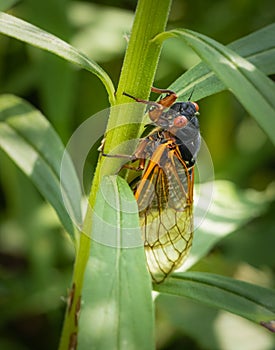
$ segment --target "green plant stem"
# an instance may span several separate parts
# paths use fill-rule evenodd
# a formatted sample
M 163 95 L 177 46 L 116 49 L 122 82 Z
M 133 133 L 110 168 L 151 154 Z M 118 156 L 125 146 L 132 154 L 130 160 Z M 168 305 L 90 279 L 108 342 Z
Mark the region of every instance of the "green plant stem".
M 164 31 L 170 7 L 171 0 L 165 0 L 161 1 L 153 0 L 140 0 L 137 7 L 135 19 L 132 30 L 121 73 L 120 79 L 116 95 L 116 104 L 119 105 L 126 102 L 134 102 L 130 99 L 122 94 L 126 92 L 134 96 L 144 99 L 148 99 L 153 81 L 161 49 L 161 44 L 152 40 L 156 35 Z M 104 148 L 106 153 L 124 141 L 137 137 L 139 129 L 139 124 L 133 125 L 130 112 L 125 105 L 125 111 L 123 108 L 123 120 L 125 125 L 119 128 L 115 127 L 119 119 L 117 113 L 111 113 L 107 129 L 108 131 Z M 111 174 L 117 168 L 116 164 L 120 162 L 116 159 L 109 161 L 109 167 L 103 173 Z M 139 120 L 135 120 L 136 124 L 140 122 L 142 118 L 142 113 Z
M 115 101 L 116 105 L 132 101 L 123 95 L 124 91 L 144 99 L 148 98 L 156 69 L 161 49 L 161 45 L 152 41 L 156 34 L 163 32 L 165 28 L 169 12 L 171 0 L 139 0 L 137 7 L 133 27 L 124 61 Z M 67 350 L 69 345 L 70 336 L 77 331 L 77 327 L 74 321 L 76 303 L 81 293 L 85 268 L 89 256 L 91 240 L 90 236 L 92 220 L 92 210 L 101 178 L 105 175 L 113 174 L 116 170 L 119 164 L 120 160 L 115 158 L 110 158 L 105 162 L 106 166 L 102 167 L 103 162 L 105 157 L 101 157 L 96 170 L 92 187 L 89 199 L 90 205 L 87 211 L 83 227 L 83 231 L 80 236 L 79 245 L 77 248 L 73 279 L 76 287 L 75 291 L 75 295 L 70 313 L 66 312 L 66 316 L 64 322 L 59 350 Z M 138 124 L 131 124 L 124 123 L 121 127 L 116 127 L 116 123 L 120 112 L 115 109 L 111 112 L 107 130 L 106 139 L 104 147 L 104 151 L 108 153 L 112 149 L 126 140 L 137 137 L 139 129 Z M 127 106 L 123 112 L 130 123 L 131 121 L 131 115 L 127 111 Z M 142 113 L 139 120 L 135 120 L 136 123 L 140 122 L 142 118 Z

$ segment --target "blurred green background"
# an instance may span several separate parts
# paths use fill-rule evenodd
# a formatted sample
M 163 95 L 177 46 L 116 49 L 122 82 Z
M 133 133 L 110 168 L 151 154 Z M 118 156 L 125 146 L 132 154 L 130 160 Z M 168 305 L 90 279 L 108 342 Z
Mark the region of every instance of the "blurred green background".
M 1 213 L 0 244 L 0 349 L 10 350 L 39 349 L 57 349 L 65 307 L 65 300 L 73 266 L 74 252 L 53 211 L 28 180 L 1 151 L 0 156 L 1 171 L 0 175 Z M 85 71 L 81 71 L 52 55 L 7 37 L 0 36 L 0 92 L 15 94 L 24 98 L 40 109 L 51 122 L 65 144 L 73 132 L 85 119 L 108 106 L 107 95 L 103 86 L 97 78 Z M 9 12 L 62 38 L 78 48 L 100 64 L 117 84 L 136 3 L 132 0 L 79 1 L 63 0 L 24 0 L 17 3 Z M 214 163 L 216 179 L 224 179 L 232 181 L 240 188 L 266 189 L 275 179 L 274 148 L 263 132 L 229 92 L 223 92 L 200 101 L 200 113 L 201 133 L 209 148 Z M 157 345 L 159 349 L 275 350 L 274 336 L 265 330 L 237 317 L 178 298 L 161 296 L 157 301 L 156 313 L 157 319 Z M 194 267 L 198 270 L 225 274 L 269 287 L 274 287 L 275 258 L 274 254 L 275 238 L 274 203 L 266 213 L 220 243 L 210 255 Z M 223 44 L 227 44 L 275 21 L 274 0 L 227 0 L 223 1 L 173 0 L 168 28 L 186 27 L 212 37 Z M 154 85 L 164 89 L 186 70 L 199 61 L 189 49 L 170 39 L 164 46 Z M 89 171 L 91 177 L 96 160 L 93 156 L 90 160 Z

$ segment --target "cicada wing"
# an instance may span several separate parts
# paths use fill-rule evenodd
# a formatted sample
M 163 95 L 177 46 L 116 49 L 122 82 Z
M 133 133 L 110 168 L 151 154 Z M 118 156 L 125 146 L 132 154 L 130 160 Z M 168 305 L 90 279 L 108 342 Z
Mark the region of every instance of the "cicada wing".
M 144 172 L 140 182 L 137 188 L 136 195 L 140 211 L 140 221 L 143 235 L 148 267 L 153 278 L 156 282 L 160 282 L 172 271 L 182 263 L 191 246 L 193 230 L 192 201 L 191 196 L 193 183 L 190 176 L 193 170 L 188 170 L 183 161 L 179 158 L 177 153 L 163 147 L 161 158 L 153 154 Z
M 193 168 L 188 168 L 186 164 L 182 158 L 178 149 L 178 148 L 168 152 L 168 160 L 163 166 L 164 171 L 168 181 L 169 200 L 168 205 L 176 210 L 183 212 L 184 208 L 192 204 L 193 200 Z
M 171 227 L 159 239 L 153 243 L 145 242 L 145 249 L 148 267 L 154 281 L 158 283 L 163 281 L 171 272 L 181 265 L 188 254 L 192 244 L 193 230 L 193 223 L 191 211 L 187 210 L 183 212 L 174 212 L 170 214 L 175 214 L 175 225 Z M 149 226 L 143 226 L 143 231 L 148 231 L 147 236 L 150 232 Z M 161 217 L 159 221 L 165 222 L 165 217 Z
M 150 207 L 155 206 L 158 210 L 162 210 L 162 204 L 165 204 L 167 201 L 167 183 L 164 181 L 166 180 L 161 174 L 161 170 L 157 164 L 149 160 L 146 169 L 138 184 L 137 188 L 135 192 L 135 196 L 138 202 L 139 212 L 142 212 Z M 165 196 L 165 198 L 156 198 L 156 192 L 160 195 Z

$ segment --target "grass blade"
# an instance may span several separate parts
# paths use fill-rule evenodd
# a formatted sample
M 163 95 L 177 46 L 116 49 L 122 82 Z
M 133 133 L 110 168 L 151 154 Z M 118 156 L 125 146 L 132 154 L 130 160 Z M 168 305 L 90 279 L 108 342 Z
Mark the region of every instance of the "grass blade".
M 114 88 L 111 80 L 107 73 L 95 62 L 88 58 L 82 53 L 64 41 L 53 35 L 27 22 L 5 13 L 0 13 L 0 33 L 4 34 L 45 50 L 50 52 L 96 75 L 103 83 L 109 95 L 110 104 L 114 104 Z
M 275 24 L 272 24 L 231 43 L 227 47 L 235 51 L 239 55 L 246 59 L 267 75 L 275 73 L 275 62 L 274 58 L 275 54 Z M 173 83 L 168 88 L 176 91 L 180 99 L 187 100 L 194 88 L 193 97 L 194 100 L 198 100 L 224 90 L 226 89 L 225 84 L 216 76 L 214 72 L 210 70 L 206 63 L 202 62 L 187 71 L 182 75 Z
M 20 1 L 18 0 L 2 0 L 0 4 L 0 11 L 5 11 L 11 8 L 17 3 Z
M 275 318 L 275 292 L 271 290 L 245 282 L 222 276 L 208 273 L 192 272 L 171 275 L 164 283 L 158 285 L 154 285 L 154 289 L 159 292 L 186 297 L 200 302 L 210 306 L 222 309 L 243 317 L 254 322 L 262 325 L 266 327 L 274 322 Z
M 12 95 L 2 95 L 0 98 L 0 146 L 24 173 L 30 178 L 47 201 L 53 206 L 66 230 L 73 237 L 75 233 L 74 222 L 81 223 L 81 212 L 80 208 L 81 196 L 80 188 L 74 168 L 68 155 L 64 153 L 64 148 L 58 136 L 49 123 L 38 110 L 34 108 L 28 103 L 21 99 Z M 61 184 L 59 176 L 62 161 L 63 165 L 66 169 L 66 177 Z M 71 209 L 70 214 L 74 216 L 73 222 L 65 207 L 62 196 Z
M 100 349 L 154 349 L 153 324 L 153 311 L 151 291 L 151 281 L 146 269 L 144 249 L 139 226 L 139 220 L 137 212 L 137 204 L 130 189 L 127 184 L 122 178 L 115 176 L 103 177 L 97 197 L 94 210 L 91 248 L 89 261 L 85 272 L 83 292 L 82 291 L 83 307 L 80 318 L 79 349 L 91 349 L 91 343 L 93 348 Z
M 186 271 L 210 252 L 213 247 L 223 238 L 239 229 L 248 222 L 261 215 L 266 211 L 274 196 L 274 190 L 259 192 L 251 189 L 247 190 L 242 190 L 230 182 L 220 180 L 213 183 L 204 183 L 199 186 L 195 184 L 195 196 L 198 200 L 195 206 L 195 221 L 202 221 L 201 225 L 195 230 L 192 247 L 188 257 L 180 269 L 180 271 Z M 205 208 L 205 203 L 210 203 L 209 196 L 213 195 L 211 203 L 209 208 Z M 204 216 L 206 211 L 206 216 Z
M 159 34 L 154 40 L 161 41 L 170 37 L 179 37 L 197 53 L 201 58 L 215 73 L 226 86 L 236 97 L 246 109 L 256 120 L 269 137 L 271 141 L 275 144 L 275 134 L 273 131 L 275 128 L 275 84 L 251 63 L 240 56 L 230 49 L 210 38 L 198 33 L 188 30 L 181 30 L 179 29 Z

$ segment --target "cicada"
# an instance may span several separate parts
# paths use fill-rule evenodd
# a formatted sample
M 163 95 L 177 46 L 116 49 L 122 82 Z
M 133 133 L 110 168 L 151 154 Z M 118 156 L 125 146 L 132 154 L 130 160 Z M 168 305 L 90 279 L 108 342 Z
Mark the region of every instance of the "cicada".
M 153 88 L 153 92 L 166 95 L 157 102 L 148 101 L 137 98 L 125 93 L 124 94 L 137 102 L 146 104 L 149 108 L 148 113 L 154 128 L 146 136 L 141 139 L 136 150 L 131 158 L 131 162 L 138 162 L 136 169 L 142 172 L 137 179 L 130 184 L 138 204 L 141 228 L 143 237 L 148 269 L 154 282 L 160 283 L 174 270 L 182 264 L 191 247 L 193 235 L 193 202 L 194 168 L 201 141 L 198 118 L 197 118 L 199 107 L 197 103 L 190 101 L 191 95 L 187 102 L 175 102 L 178 96 L 173 91 Z M 132 169 L 132 165 L 125 166 Z

